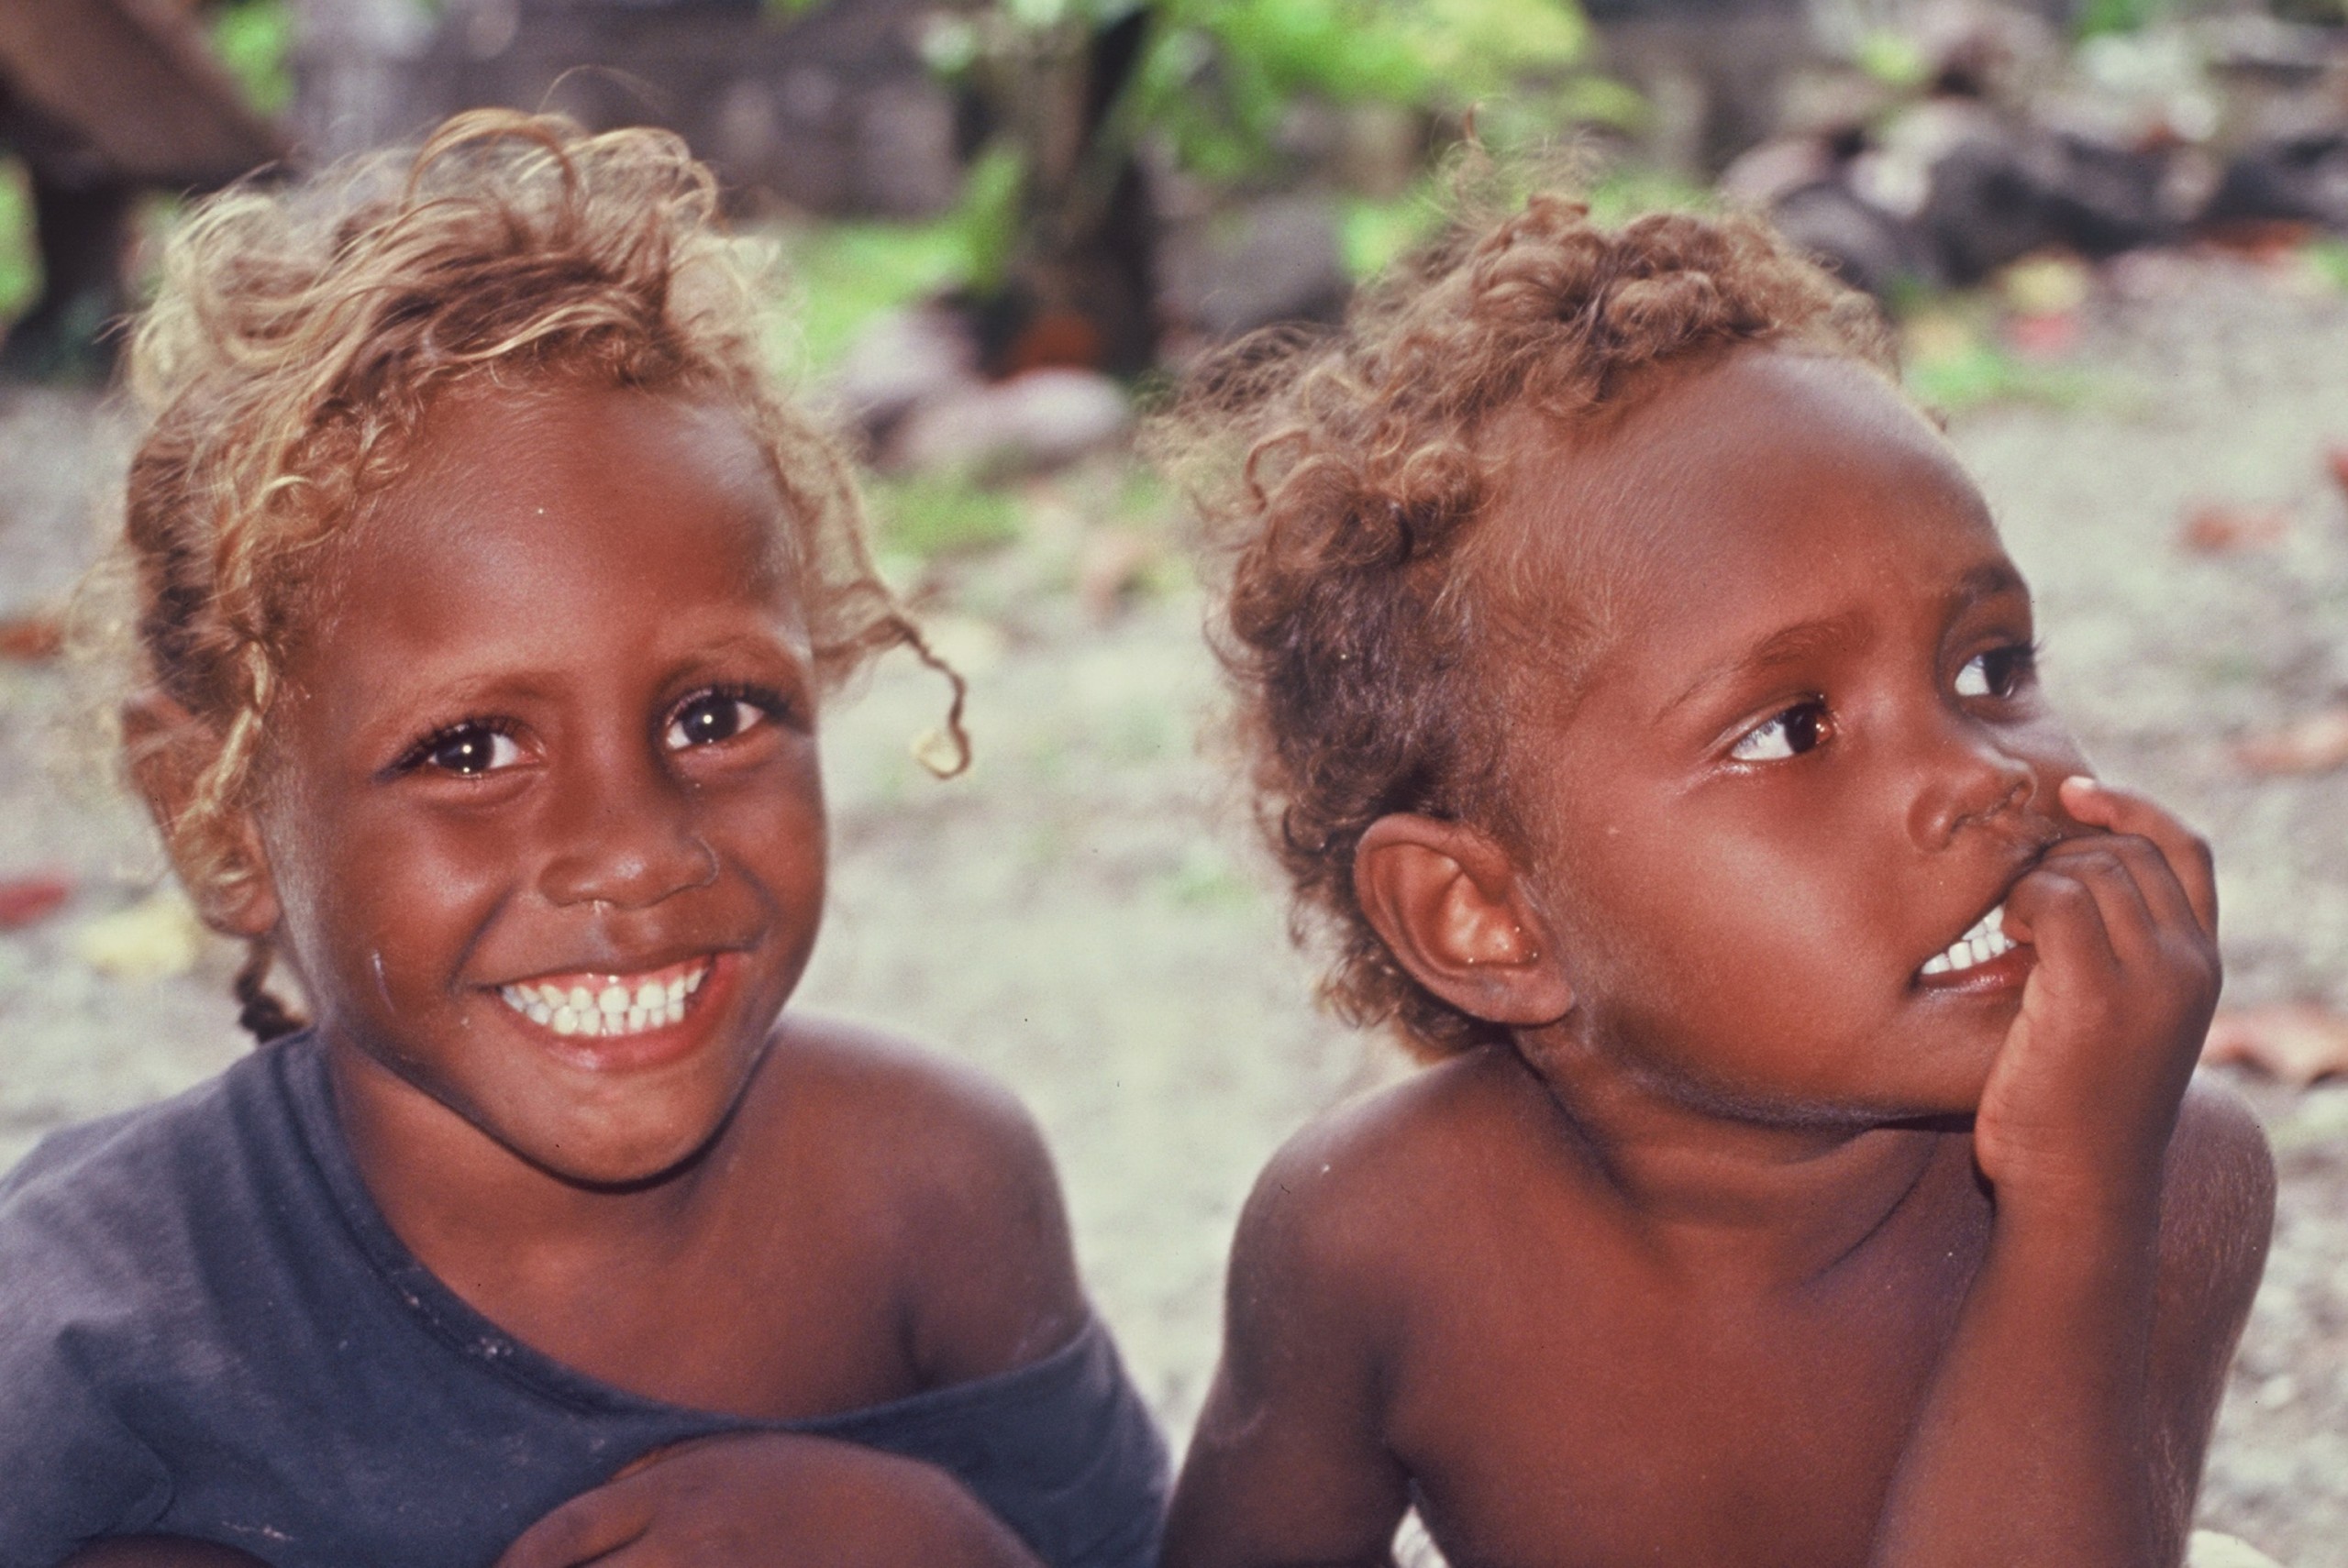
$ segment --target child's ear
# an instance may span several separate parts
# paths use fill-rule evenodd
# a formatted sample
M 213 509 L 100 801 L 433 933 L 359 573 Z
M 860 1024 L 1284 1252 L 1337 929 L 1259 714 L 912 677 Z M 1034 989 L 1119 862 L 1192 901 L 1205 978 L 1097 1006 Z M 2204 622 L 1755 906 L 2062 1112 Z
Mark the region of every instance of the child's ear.
M 127 702 L 121 712 L 124 752 L 131 776 L 176 864 L 178 856 L 176 827 L 193 802 L 202 776 L 220 749 L 218 733 L 174 699 L 159 691 L 147 691 Z M 216 878 L 183 878 L 205 924 L 225 934 L 247 939 L 269 934 L 278 923 L 280 910 L 253 812 L 241 805 L 233 812 L 230 826 L 237 842 L 239 877 L 225 885 Z
M 1491 836 L 1466 824 L 1408 813 L 1382 816 L 1366 830 L 1356 850 L 1353 874 L 1357 897 L 1371 923 L 1399 963 L 1434 994 L 1477 1019 L 1520 1028 L 1554 1022 L 1572 1008 L 1574 998 L 1537 914 L 1526 904 L 1512 858 Z

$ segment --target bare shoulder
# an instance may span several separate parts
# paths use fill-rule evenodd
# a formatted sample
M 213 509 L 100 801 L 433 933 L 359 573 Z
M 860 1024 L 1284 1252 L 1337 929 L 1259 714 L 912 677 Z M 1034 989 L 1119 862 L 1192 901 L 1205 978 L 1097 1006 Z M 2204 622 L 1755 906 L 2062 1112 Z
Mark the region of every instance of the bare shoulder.
M 2178 1540 L 2187 1528 L 2202 1465 L 2232 1357 L 2248 1319 L 2265 1260 L 2275 1206 L 2276 1171 L 2265 1133 L 2246 1103 L 2221 1080 L 2197 1073 L 2182 1102 L 2165 1171 L 2149 1389 L 2155 1483 Z
M 1071 1337 L 1087 1316 L 1058 1176 L 1041 1131 L 1015 1096 L 987 1075 L 880 1031 L 832 1020 L 787 1016 L 776 1043 L 776 1070 L 763 1090 L 778 1132 L 814 1167 L 839 1204 L 859 1210 L 868 1233 L 886 1236 L 896 1256 L 916 1359 L 937 1383 L 959 1382 L 1008 1369 L 1047 1353 Z
M 2167 1155 L 2163 1191 L 2162 1243 L 2163 1276 L 2179 1287 L 2195 1279 L 2221 1298 L 2240 1297 L 2244 1310 L 2263 1267 L 2275 1209 L 2276 1170 L 2265 1134 L 2243 1098 L 2213 1075 L 2197 1072 L 2182 1102 Z
M 1407 1475 L 1386 1438 L 1394 1373 L 1408 1359 L 1412 1317 L 1462 1273 L 1452 1263 L 1455 1236 L 1489 1217 L 1491 1206 L 1474 1202 L 1492 1146 L 1506 1143 L 1514 1055 L 1480 1052 L 1445 1061 L 1323 1115 L 1290 1138 L 1262 1171 L 1242 1214 L 1230 1261 L 1223 1354 L 1183 1469 L 1169 1529 L 1166 1562 L 1379 1562 L 1409 1502 Z
M 1324 1299 L 1363 1309 L 1410 1286 L 1420 1271 L 1440 1272 L 1460 1229 L 1490 1210 L 1478 1189 L 1523 1156 L 1531 1133 L 1524 1101 L 1534 1080 L 1512 1055 L 1489 1047 L 1423 1068 L 1397 1084 L 1341 1105 L 1307 1124 L 1286 1143 L 1261 1172 L 1243 1213 L 1231 1263 L 1232 1310 L 1241 1312 L 1243 1292 L 1286 1299 Z
M 1048 1151 L 1030 1114 L 1012 1092 L 985 1074 L 885 1032 L 837 1020 L 787 1015 L 777 1034 L 779 1110 L 797 1120 L 821 1119 L 825 1140 L 880 1155 L 891 1182 L 913 1188 L 958 1187 L 976 1177 L 986 1187 L 1057 1185 Z

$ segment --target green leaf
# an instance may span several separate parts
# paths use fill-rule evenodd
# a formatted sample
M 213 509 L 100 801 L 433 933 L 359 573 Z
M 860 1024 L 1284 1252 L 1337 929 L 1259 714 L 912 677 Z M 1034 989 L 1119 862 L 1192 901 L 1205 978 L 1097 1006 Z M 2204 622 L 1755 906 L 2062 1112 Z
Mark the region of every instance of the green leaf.
M 969 475 L 947 473 L 874 481 L 869 491 L 878 540 L 883 548 L 925 561 L 941 556 L 976 553 L 1007 545 L 1019 537 L 1024 524 L 1020 506 L 1008 494 L 975 482 Z
M 290 62 L 294 29 L 290 11 L 283 0 L 234 0 L 215 12 L 210 28 L 212 48 L 238 83 L 246 100 L 262 114 L 274 116 L 289 106 L 294 96 Z
M 23 165 L 14 159 L 0 160 L 0 318 L 12 318 L 29 306 L 40 289 L 40 274 L 28 180 Z

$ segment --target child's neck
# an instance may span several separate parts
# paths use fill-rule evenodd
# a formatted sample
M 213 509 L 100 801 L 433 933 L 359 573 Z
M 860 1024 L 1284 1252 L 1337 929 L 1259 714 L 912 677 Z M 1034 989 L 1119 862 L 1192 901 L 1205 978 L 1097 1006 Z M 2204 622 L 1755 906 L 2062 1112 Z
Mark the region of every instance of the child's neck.
M 1560 1115 L 1567 1139 L 1617 1218 L 1651 1250 L 1733 1290 L 1804 1284 L 1834 1271 L 1894 1228 L 1894 1219 L 1923 1198 L 1971 1196 L 1969 1139 L 1961 1129 L 1774 1120 L 1725 1110 L 1636 1077 L 1578 1041 L 1548 1038 L 1545 1033 L 1519 1038 L 1518 1055 Z
M 360 1178 L 393 1231 L 434 1275 L 451 1281 L 593 1271 L 617 1253 L 647 1265 L 697 1234 L 706 1157 L 658 1182 L 625 1190 L 598 1189 L 570 1182 L 523 1159 L 442 1104 L 409 1086 L 360 1049 L 327 1042 L 327 1057 L 338 1110 Z

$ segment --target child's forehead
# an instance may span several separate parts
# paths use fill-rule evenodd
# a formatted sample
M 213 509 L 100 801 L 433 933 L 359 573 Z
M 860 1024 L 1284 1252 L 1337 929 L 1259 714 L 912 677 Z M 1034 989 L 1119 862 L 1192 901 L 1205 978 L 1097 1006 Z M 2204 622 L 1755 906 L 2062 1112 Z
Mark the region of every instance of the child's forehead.
M 1505 411 L 1488 430 L 1495 487 L 1470 557 L 1505 632 L 1555 669 L 1586 680 L 1603 653 L 1653 638 L 1687 613 L 1766 618 L 1784 596 L 1865 594 L 1892 544 L 1921 548 L 1944 534 L 1955 549 L 1997 548 L 1986 507 L 1944 438 L 1873 369 L 1851 360 L 1784 348 L 1748 348 L 1653 373 L 1651 380 L 1595 416 L 1567 424 L 1528 406 Z
M 657 532 L 681 505 L 725 521 L 714 542 L 733 554 L 745 577 L 773 592 L 780 606 L 797 611 L 789 510 L 769 456 L 744 412 L 719 402 L 669 392 L 555 380 L 508 384 L 485 379 L 456 384 L 431 399 L 407 444 L 401 472 L 371 500 L 360 522 L 367 548 L 400 552 L 449 540 L 496 549 L 502 523 L 552 514 L 618 513 Z

